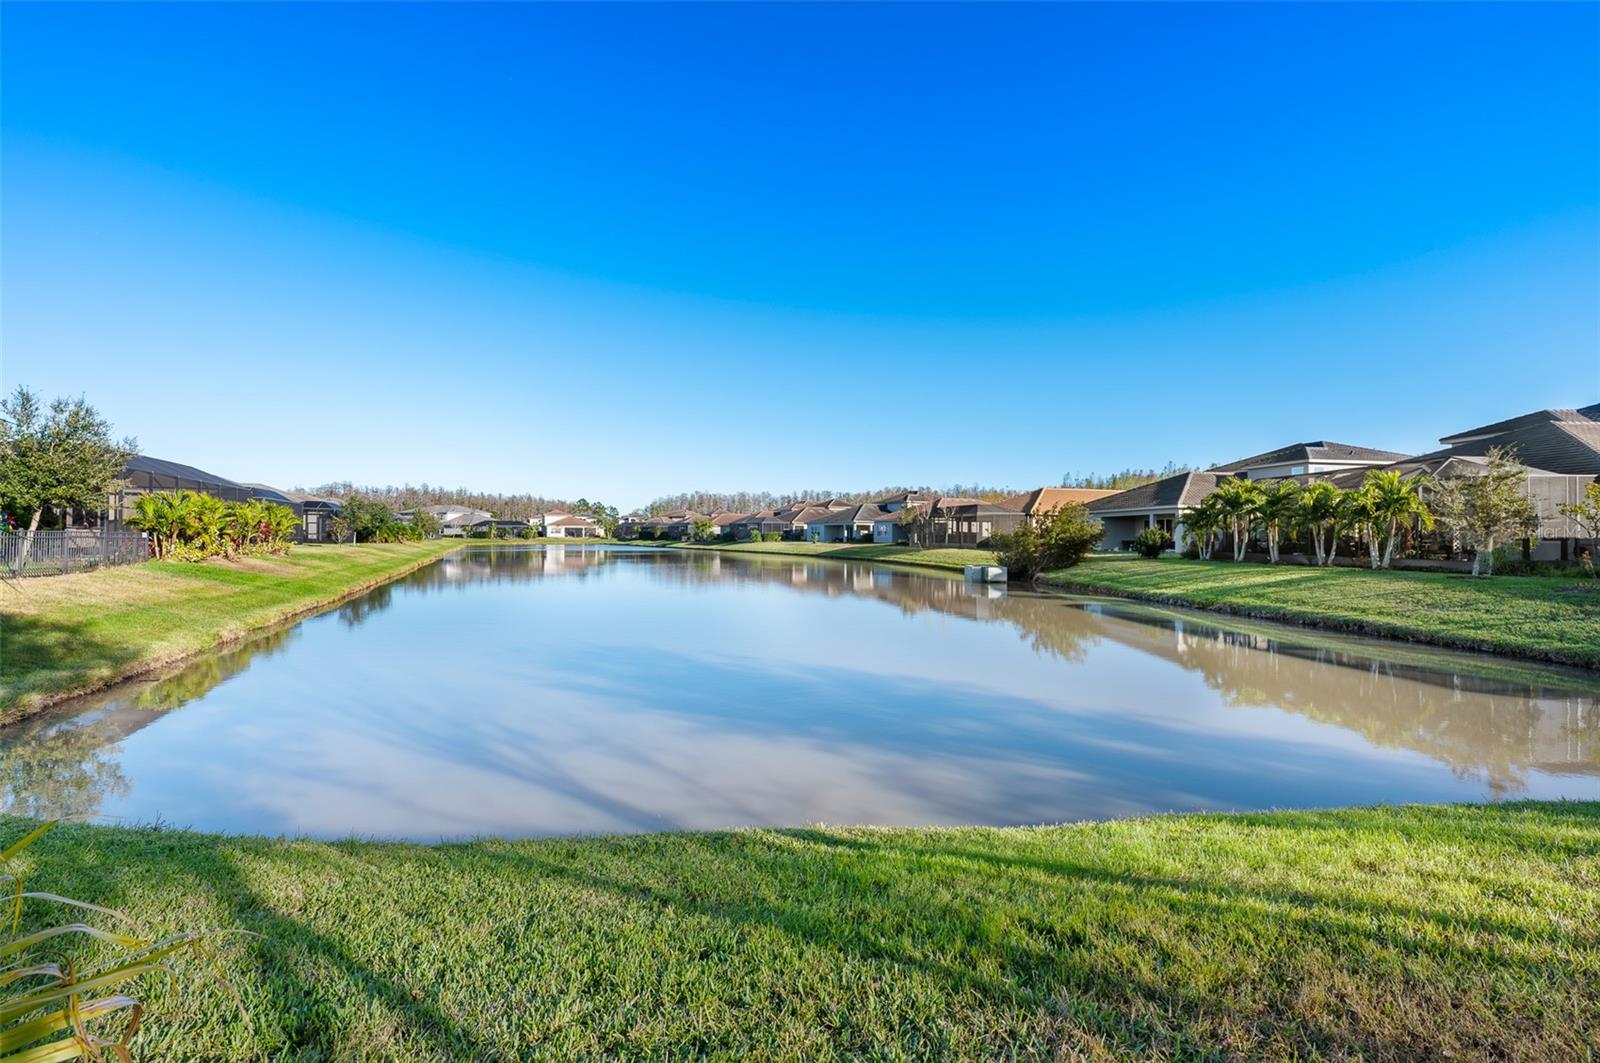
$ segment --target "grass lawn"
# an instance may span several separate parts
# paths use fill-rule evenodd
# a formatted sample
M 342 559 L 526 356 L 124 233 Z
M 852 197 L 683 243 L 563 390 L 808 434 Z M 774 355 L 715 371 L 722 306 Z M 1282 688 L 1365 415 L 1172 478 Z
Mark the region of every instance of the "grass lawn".
M 163 830 L 64 825 L 29 852 L 30 886 L 125 909 L 151 932 L 236 927 L 261 936 L 218 937 L 214 962 L 245 1000 L 248 1024 L 225 992 L 201 980 L 197 959 L 180 959 L 176 987 L 147 984 L 142 1058 L 163 1060 L 648 1058 L 931 1059 L 1584 1059 L 1600 1051 L 1600 804 L 1517 804 L 1165 817 L 1063 827 L 930 830 L 808 829 L 419 846 L 216 837 Z M 0 830 L 8 842 L 27 824 L 7 819 Z
M 819 543 L 796 541 L 716 544 L 675 544 L 681 549 L 826 557 L 839 560 L 871 561 L 960 571 L 968 564 L 994 564 L 994 551 L 965 548 L 915 548 L 903 545 Z
M 460 541 L 437 540 L 419 543 L 295 547 L 286 557 L 192 563 L 163 561 L 62 576 L 8 581 L 0 591 L 0 722 L 7 722 L 52 700 L 174 662 L 387 579 L 460 546 Z
M 1453 574 L 1293 566 L 1172 559 L 1149 561 L 1132 557 L 1093 557 L 1074 567 L 1047 575 L 1047 582 L 1082 590 L 1223 611 L 1267 619 L 1284 620 L 1424 642 L 1600 668 L 1600 589 L 1582 589 L 1588 581 L 1567 577 L 1497 577 L 1484 581 Z

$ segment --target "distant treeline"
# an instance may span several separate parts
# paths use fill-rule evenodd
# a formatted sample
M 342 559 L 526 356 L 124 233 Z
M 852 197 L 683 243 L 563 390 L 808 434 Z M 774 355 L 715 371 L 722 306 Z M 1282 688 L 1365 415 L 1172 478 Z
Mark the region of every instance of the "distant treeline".
M 656 515 L 677 510 L 688 510 L 708 514 L 731 512 L 738 513 L 751 513 L 783 506 L 802 501 L 817 501 L 836 498 L 852 502 L 867 502 L 908 491 L 924 491 L 946 496 L 973 497 L 992 502 L 1018 492 L 1013 488 L 955 484 L 945 487 L 928 487 L 888 486 L 869 491 L 847 491 L 812 489 L 778 493 L 768 492 L 689 492 L 658 497 L 643 508 L 646 515 Z
M 526 520 L 547 512 L 573 512 L 577 507 L 567 500 L 548 498 L 531 494 L 502 494 L 472 491 L 464 488 L 444 488 L 427 484 L 395 486 L 354 485 L 348 482 L 333 482 L 310 489 L 309 493 L 341 499 L 358 498 L 383 503 L 394 511 L 410 509 L 417 506 L 457 504 L 489 512 L 501 519 Z
M 1169 461 L 1161 470 L 1130 468 L 1107 474 L 1090 474 L 1069 473 L 1063 476 L 1061 486 L 1065 487 L 1110 490 L 1125 490 L 1181 473 L 1196 471 L 1194 466 L 1177 464 Z

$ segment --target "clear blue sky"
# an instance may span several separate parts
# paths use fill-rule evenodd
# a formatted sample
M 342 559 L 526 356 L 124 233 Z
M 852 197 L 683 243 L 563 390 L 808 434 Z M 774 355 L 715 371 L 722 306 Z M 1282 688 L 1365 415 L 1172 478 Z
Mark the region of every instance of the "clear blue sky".
M 149 452 L 242 479 L 291 484 L 410 481 L 599 498 L 627 508 L 670 490 L 972 482 L 1038 486 L 1074 471 L 1219 460 L 1315 437 L 1412 451 L 1451 431 L 1532 409 L 1600 399 L 1600 8 L 1595 5 L 1004 6 L 6 5 L 3 12 L 3 385 L 86 395 Z

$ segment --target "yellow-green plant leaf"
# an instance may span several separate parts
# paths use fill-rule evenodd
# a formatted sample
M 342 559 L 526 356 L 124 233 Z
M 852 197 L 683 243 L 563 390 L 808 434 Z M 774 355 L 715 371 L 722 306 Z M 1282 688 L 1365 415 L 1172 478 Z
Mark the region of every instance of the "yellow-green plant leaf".
M 71 1029 L 73 1022 L 71 1009 L 64 1008 L 59 1010 L 0 1031 L 0 1054 L 0 1063 L 11 1063 L 20 1057 L 19 1049 L 47 1037 Z M 128 1008 L 142 1009 L 138 1002 L 124 995 L 113 995 L 79 1005 L 77 1011 L 79 1020 L 85 1022 Z
M 72 923 L 43 929 L 0 944 L 0 957 L 10 956 L 48 940 L 68 934 L 79 934 L 131 949 L 146 947 L 151 943 L 143 939 L 107 931 L 81 923 Z
M 0 866 L 5 864 L 36 841 L 44 834 L 56 826 L 58 821 L 52 820 L 45 822 L 0 852 Z

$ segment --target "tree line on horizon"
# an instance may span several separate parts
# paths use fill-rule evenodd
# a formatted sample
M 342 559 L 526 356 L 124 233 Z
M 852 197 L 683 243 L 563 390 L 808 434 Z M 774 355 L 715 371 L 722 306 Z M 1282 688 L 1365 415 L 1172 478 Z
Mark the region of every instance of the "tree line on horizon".
M 726 492 L 694 491 L 662 496 L 652 500 L 641 510 L 646 516 L 654 516 L 674 511 L 685 510 L 713 515 L 717 513 L 753 513 L 782 507 L 801 502 L 840 499 L 852 504 L 863 503 L 909 491 L 919 491 L 954 497 L 973 497 L 985 501 L 996 501 L 1018 493 L 1016 488 L 956 484 L 945 487 L 916 486 L 888 486 L 868 491 L 845 491 L 813 489 L 785 492 Z
M 1061 486 L 1067 488 L 1082 488 L 1119 491 L 1126 490 L 1182 473 L 1197 471 L 1197 467 L 1168 461 L 1162 469 L 1152 469 L 1131 467 L 1108 474 L 1080 473 L 1067 473 L 1062 477 Z
M 311 489 L 307 493 L 336 498 L 342 501 L 357 499 L 384 504 L 396 512 L 431 505 L 460 505 L 489 512 L 502 519 L 527 520 L 547 512 L 578 512 L 577 503 L 530 493 L 509 494 L 475 491 L 463 487 L 447 488 L 424 483 L 419 485 L 357 485 L 345 481 L 326 483 Z M 579 501 L 592 508 L 597 504 Z

